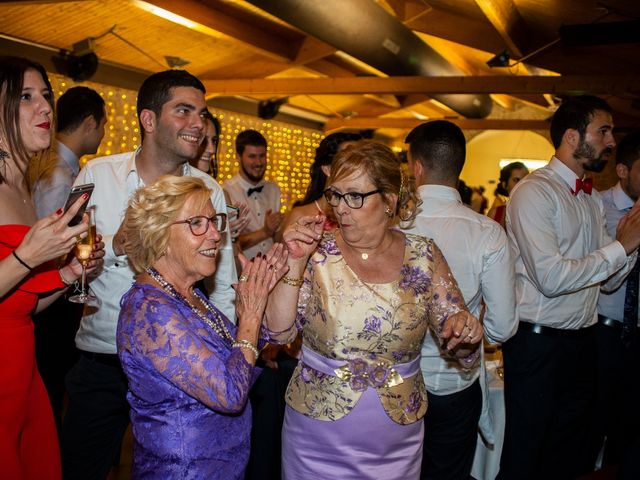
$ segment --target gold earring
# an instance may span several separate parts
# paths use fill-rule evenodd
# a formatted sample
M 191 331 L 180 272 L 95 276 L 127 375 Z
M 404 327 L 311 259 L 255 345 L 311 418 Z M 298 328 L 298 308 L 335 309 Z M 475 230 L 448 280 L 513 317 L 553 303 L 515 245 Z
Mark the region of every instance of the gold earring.
M 387 216 L 391 216 L 392 214 L 392 212 L 389 206 L 385 207 L 385 213 Z

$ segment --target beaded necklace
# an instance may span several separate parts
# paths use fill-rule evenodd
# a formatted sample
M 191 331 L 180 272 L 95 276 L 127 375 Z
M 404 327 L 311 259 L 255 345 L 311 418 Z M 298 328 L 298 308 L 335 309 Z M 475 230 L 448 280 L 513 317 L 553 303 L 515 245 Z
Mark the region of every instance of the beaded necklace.
M 203 313 L 190 302 L 185 296 L 180 293 L 169 283 L 165 279 L 155 268 L 149 267 L 146 271 L 162 288 L 167 293 L 174 298 L 181 301 L 190 307 L 193 312 L 223 338 L 223 340 L 227 340 L 233 344 L 234 340 L 220 315 L 212 306 L 193 291 L 193 287 L 191 287 L 191 292 L 200 302 L 206 310 L 213 318 L 213 320 L 207 315 Z

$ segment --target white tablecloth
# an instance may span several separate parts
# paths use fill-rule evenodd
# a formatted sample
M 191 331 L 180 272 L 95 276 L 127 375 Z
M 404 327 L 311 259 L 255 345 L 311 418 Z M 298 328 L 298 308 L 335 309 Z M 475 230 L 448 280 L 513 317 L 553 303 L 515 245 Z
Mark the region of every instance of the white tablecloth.
M 498 375 L 496 369 L 501 362 L 498 360 L 486 362 L 489 397 L 489 402 L 493 417 L 493 434 L 495 441 L 494 445 L 487 444 L 480 434 L 478 434 L 476 451 L 471 473 L 472 477 L 478 480 L 494 480 L 499 471 L 500 457 L 504 439 L 505 416 L 504 397 L 504 382 Z

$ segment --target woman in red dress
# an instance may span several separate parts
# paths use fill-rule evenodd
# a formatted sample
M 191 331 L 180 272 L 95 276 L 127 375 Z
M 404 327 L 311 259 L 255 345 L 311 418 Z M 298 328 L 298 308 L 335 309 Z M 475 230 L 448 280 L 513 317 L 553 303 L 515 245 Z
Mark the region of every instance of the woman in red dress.
M 50 147 L 53 107 L 51 88 L 45 70 L 36 63 L 18 57 L 0 57 L 0 336 L 2 343 L 0 350 L 0 478 L 13 480 L 28 479 L 60 479 L 61 473 L 57 435 L 49 401 L 35 362 L 33 327 L 30 315 L 45 308 L 63 293 L 67 286 L 79 277 L 82 268 L 76 259 L 59 269 L 53 261 L 72 250 L 78 236 L 85 237 L 89 228 L 86 220 L 74 227 L 67 227 L 68 223 L 87 198 L 81 198 L 66 212 L 60 210 L 38 221 L 24 175 L 29 161 L 36 153 Z M 105 244 L 98 240 L 89 269 L 100 266 Z

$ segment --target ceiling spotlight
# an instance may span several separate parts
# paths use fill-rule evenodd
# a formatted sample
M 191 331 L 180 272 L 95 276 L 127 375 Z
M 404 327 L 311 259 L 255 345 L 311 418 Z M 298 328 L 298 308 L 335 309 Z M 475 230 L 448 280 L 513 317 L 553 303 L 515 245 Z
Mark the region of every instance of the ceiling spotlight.
M 180 57 L 170 56 L 164 56 L 166 62 L 168 66 L 172 69 L 179 69 L 191 63 L 190 61 Z
M 510 56 L 507 50 L 504 50 L 496 55 L 486 62 L 488 66 L 492 68 L 497 67 L 509 67 Z

